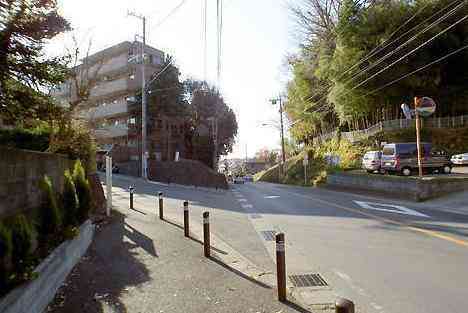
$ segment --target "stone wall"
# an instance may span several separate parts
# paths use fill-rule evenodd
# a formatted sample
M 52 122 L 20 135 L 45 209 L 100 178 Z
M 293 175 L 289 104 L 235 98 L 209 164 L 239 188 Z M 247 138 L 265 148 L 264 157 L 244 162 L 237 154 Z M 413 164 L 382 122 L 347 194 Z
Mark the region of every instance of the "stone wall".
M 196 186 L 227 189 L 228 187 L 225 176 L 213 170 L 201 162 L 193 160 L 187 160 L 183 159 L 178 162 L 161 162 L 149 161 L 149 179 L 166 183 L 173 183 L 185 185 L 192 185 Z
M 425 177 L 421 179 L 417 177 L 405 177 L 382 175 L 370 175 L 362 173 L 345 172 L 343 173 L 328 174 L 327 179 L 327 185 L 346 189 L 367 190 L 380 192 L 399 197 L 409 198 L 416 201 L 422 201 L 456 192 L 468 190 L 468 177 L 459 176 L 447 177 L 449 176 L 431 177 Z
M 58 192 L 62 192 L 64 183 L 63 178 L 64 171 L 72 166 L 73 162 L 66 158 L 66 156 L 48 153 L 14 149 L 4 147 L 0 147 L 0 217 L 8 216 L 20 211 L 25 211 L 37 207 L 40 203 L 40 199 L 41 193 L 39 189 L 39 182 L 46 174 L 50 177 L 53 183 L 54 190 Z

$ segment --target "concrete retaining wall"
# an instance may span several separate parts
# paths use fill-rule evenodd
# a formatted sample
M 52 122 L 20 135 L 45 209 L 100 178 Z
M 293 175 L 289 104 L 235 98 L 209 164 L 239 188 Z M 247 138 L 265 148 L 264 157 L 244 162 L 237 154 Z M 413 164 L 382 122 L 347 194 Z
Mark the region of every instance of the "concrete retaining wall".
M 18 287 L 9 293 L 0 300 L 0 312 L 5 313 L 40 313 L 44 312 L 48 305 L 53 299 L 57 291 L 73 268 L 84 254 L 91 243 L 94 235 L 95 226 L 88 220 L 81 226 L 79 235 L 73 240 L 64 242 L 49 255 L 35 270 L 39 274 L 36 279 Z
M 227 189 L 228 187 L 225 176 L 213 170 L 201 162 L 193 160 L 181 160 L 178 162 L 161 162 L 149 161 L 149 169 L 150 167 L 149 176 L 152 181 L 159 181 L 165 183 L 172 183 L 184 185 L 195 185 L 195 186 Z
M 66 156 L 55 154 L 15 149 L 0 147 L 0 217 L 8 216 L 21 211 L 25 211 L 37 207 L 40 203 L 41 192 L 39 189 L 39 182 L 46 173 L 51 178 L 55 191 L 60 192 L 63 190 L 64 177 L 63 176 L 65 170 L 71 167 L 73 163 Z
M 337 187 L 362 190 L 368 190 L 381 192 L 396 196 L 409 198 L 418 201 L 422 201 L 455 192 L 462 191 L 468 191 L 468 178 L 464 177 L 428 177 L 421 179 L 417 177 L 410 177 L 410 178 L 394 176 L 372 175 L 348 172 L 350 173 L 343 173 L 329 174 L 327 178 L 327 185 Z

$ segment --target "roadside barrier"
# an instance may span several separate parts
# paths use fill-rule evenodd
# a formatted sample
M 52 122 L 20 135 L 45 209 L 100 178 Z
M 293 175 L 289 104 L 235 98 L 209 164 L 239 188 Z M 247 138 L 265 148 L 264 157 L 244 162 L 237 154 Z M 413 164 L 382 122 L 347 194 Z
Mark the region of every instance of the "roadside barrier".
M 355 312 L 354 303 L 350 300 L 342 298 L 338 298 L 336 302 L 336 313 L 353 313 Z
M 190 236 L 189 225 L 189 214 L 188 201 L 184 201 L 183 203 L 184 211 L 184 233 L 185 237 L 189 237 Z
M 285 253 L 285 242 L 283 233 L 277 233 L 276 236 L 276 252 L 277 274 L 277 280 L 278 300 L 282 302 L 286 301 L 286 276 Z
M 159 203 L 159 218 L 162 220 L 164 220 L 163 205 L 163 193 L 161 192 L 158 193 Z
M 210 231 L 209 216 L 209 212 L 204 212 L 203 215 L 203 235 L 204 239 L 203 241 L 204 249 L 204 253 L 205 257 L 210 257 Z

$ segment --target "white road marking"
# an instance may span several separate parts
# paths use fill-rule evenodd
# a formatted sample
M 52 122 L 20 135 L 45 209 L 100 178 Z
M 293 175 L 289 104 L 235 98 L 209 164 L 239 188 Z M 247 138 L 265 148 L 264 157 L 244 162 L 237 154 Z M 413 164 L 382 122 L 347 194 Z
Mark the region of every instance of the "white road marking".
M 280 198 L 280 196 L 274 195 L 270 196 L 266 196 L 263 198 L 268 199 L 273 199 Z
M 334 273 L 342 279 L 346 281 L 350 287 L 363 296 L 368 296 L 368 295 L 365 290 L 355 284 L 352 280 L 350 276 L 344 273 L 337 270 L 334 270 Z
M 390 204 L 387 204 L 371 202 L 358 201 L 354 200 L 354 202 L 360 206 L 365 209 L 375 210 L 379 211 L 395 213 L 409 215 L 429 218 L 429 216 L 412 209 L 407 208 L 403 206 Z
M 237 201 L 242 202 L 247 202 L 247 199 L 243 198 L 239 198 L 241 199 L 237 199 Z
M 247 208 L 253 208 L 253 205 L 249 204 L 242 204 L 242 206 L 241 204 L 242 208 L 246 209 Z
M 383 307 L 373 302 L 369 304 L 375 309 L 380 311 L 384 308 Z

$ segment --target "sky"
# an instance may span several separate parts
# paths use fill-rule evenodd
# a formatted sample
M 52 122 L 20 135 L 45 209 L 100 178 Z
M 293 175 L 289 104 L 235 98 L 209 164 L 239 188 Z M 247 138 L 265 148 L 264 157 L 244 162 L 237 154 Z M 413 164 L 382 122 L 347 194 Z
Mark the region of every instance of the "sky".
M 284 92 L 288 74 L 285 59 L 288 54 L 295 51 L 297 46 L 292 37 L 293 25 L 287 6 L 288 0 L 223 0 L 224 8 L 221 81 L 219 87 L 226 101 L 236 114 L 239 128 L 233 153 L 227 157 L 232 158 L 251 157 L 261 148 L 279 148 L 279 132 L 277 128 L 261 125 L 265 123 L 277 124 L 279 119 L 278 107 L 271 104 L 268 100 Z M 128 11 L 134 11 L 147 16 L 147 43 L 172 55 L 184 78 L 189 77 L 204 79 L 203 8 L 203 0 L 185 0 L 184 4 L 169 18 L 164 19 L 182 0 L 58 0 L 61 14 L 69 20 L 74 30 L 54 39 L 48 47 L 49 54 L 62 54 L 67 47 L 72 47 L 70 38 L 73 33 L 85 50 L 90 39 L 92 40 L 91 53 L 127 40 L 133 42 L 135 34 L 142 34 L 141 20 L 126 15 Z M 215 84 L 217 75 L 216 0 L 208 0 L 207 35 L 207 80 Z

